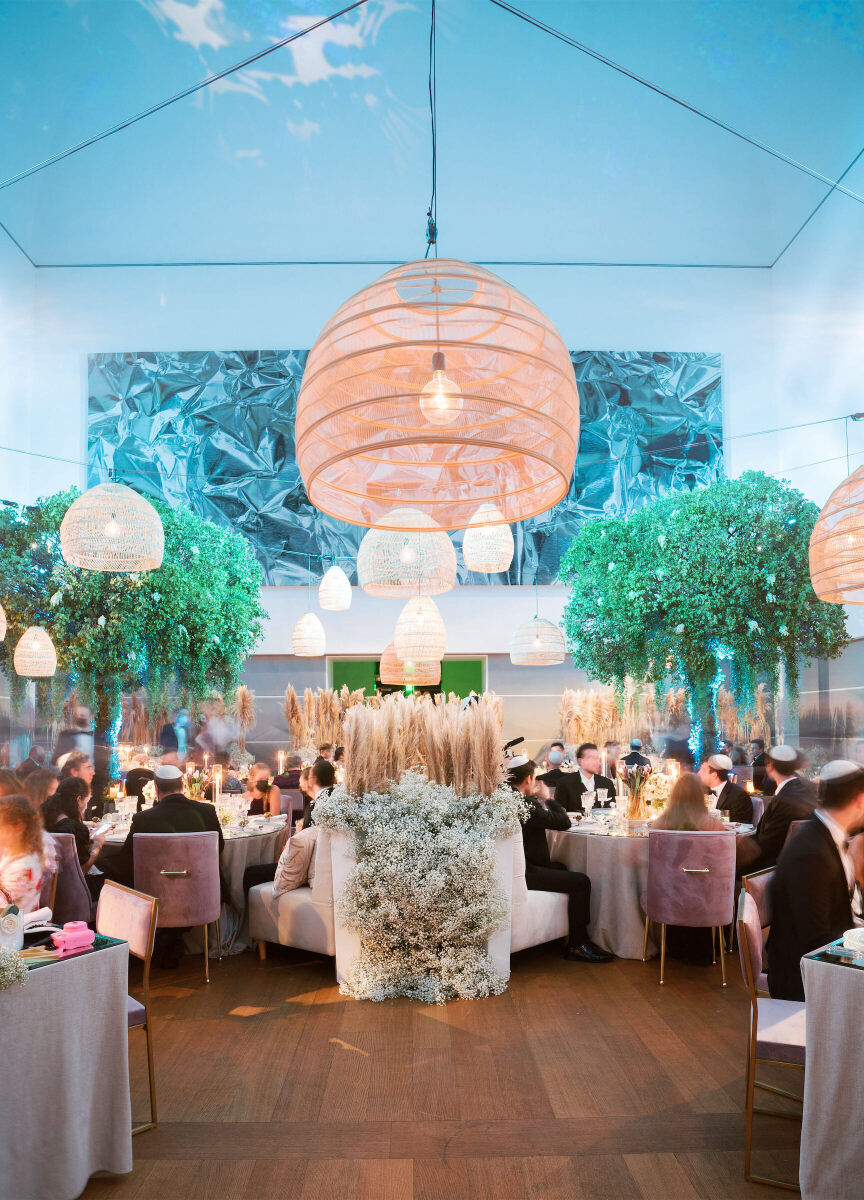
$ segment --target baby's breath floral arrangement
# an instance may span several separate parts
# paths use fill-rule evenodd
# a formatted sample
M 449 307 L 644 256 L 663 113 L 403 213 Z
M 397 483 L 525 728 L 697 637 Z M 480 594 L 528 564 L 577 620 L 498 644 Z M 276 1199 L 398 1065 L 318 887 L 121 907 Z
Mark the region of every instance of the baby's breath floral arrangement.
M 673 783 L 672 777 L 659 772 L 652 772 L 644 783 L 643 798 L 646 804 L 656 812 L 663 810 L 671 794 Z
M 0 946 L 0 993 L 15 984 L 23 985 L 27 982 L 28 974 L 27 966 L 16 951 Z
M 361 952 L 341 990 L 354 998 L 380 1001 L 402 995 L 428 1003 L 442 1003 L 455 998 L 477 998 L 502 993 L 507 980 L 494 966 L 487 952 L 488 937 L 506 919 L 509 903 L 495 880 L 495 840 L 519 833 L 523 806 L 520 795 L 502 785 L 490 796 L 460 796 L 452 786 L 430 782 L 420 768 L 407 772 L 384 792 L 371 792 L 355 798 L 340 786 L 316 804 L 316 824 L 348 833 L 356 861 L 340 901 L 339 917 L 360 938 Z

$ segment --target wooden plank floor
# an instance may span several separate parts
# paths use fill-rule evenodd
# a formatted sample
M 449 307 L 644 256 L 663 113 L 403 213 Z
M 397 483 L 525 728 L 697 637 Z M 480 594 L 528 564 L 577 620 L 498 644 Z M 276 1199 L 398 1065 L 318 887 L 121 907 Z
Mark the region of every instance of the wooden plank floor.
M 515 956 L 510 989 L 500 998 L 428 1007 L 403 1001 L 372 1005 L 342 998 L 333 982 L 332 961 L 274 947 L 263 965 L 252 952 L 211 964 L 211 986 L 203 985 L 202 958 L 186 958 L 179 972 L 153 972 L 159 1127 L 134 1139 L 135 1167 L 128 1177 L 91 1180 L 86 1200 L 290 1197 L 296 1200 L 558 1200 L 631 1197 L 720 1200 L 782 1196 L 782 1191 L 744 1183 L 744 1055 L 748 1008 L 739 977 L 721 990 L 718 969 L 669 964 L 666 985 L 659 987 L 657 963 L 623 961 L 595 967 L 564 963 L 552 945 Z M 797 1175 L 798 1122 L 757 1117 L 755 1170 L 788 1179 Z M 146 1070 L 141 1033 L 130 1036 L 134 1116 L 143 1121 L 146 1113 Z

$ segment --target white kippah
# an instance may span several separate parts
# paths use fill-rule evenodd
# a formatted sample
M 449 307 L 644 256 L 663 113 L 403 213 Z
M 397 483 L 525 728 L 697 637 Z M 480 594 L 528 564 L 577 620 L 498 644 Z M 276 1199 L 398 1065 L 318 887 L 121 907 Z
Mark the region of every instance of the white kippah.
M 155 771 L 154 774 L 156 780 L 164 782 L 174 782 L 182 780 L 183 776 L 178 767 L 174 765 L 169 764 L 158 767 Z
M 730 757 L 724 754 L 715 754 L 708 758 L 708 765 L 718 770 L 728 771 L 732 771 L 734 765 Z
M 767 753 L 769 758 L 778 763 L 789 765 L 796 763 L 799 758 L 799 752 L 794 748 L 788 745 L 782 745 L 771 748 Z
M 518 755 L 506 760 L 506 767 L 509 772 L 525 765 L 530 761 L 528 757 L 524 755 Z
M 831 783 L 854 777 L 860 775 L 864 775 L 864 767 L 849 760 L 832 760 L 826 764 L 820 773 L 820 782 Z

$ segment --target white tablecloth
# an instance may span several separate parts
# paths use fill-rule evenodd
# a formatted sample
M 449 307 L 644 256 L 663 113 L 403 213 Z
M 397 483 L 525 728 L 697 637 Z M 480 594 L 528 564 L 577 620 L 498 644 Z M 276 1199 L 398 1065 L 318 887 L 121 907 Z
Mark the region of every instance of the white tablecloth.
M 851 1200 L 864 1194 L 862 1167 L 864 1103 L 864 1039 L 860 1030 L 864 1007 L 864 971 L 847 966 L 814 961 L 809 955 L 802 960 L 806 1005 L 806 1066 L 800 1160 L 800 1183 L 803 1200 Z
M 598 945 L 620 957 L 641 960 L 644 931 L 644 915 L 639 898 L 647 887 L 648 855 L 648 837 L 623 837 L 594 834 L 578 829 L 568 831 L 551 831 L 547 834 L 552 859 L 564 863 L 569 869 L 587 874 L 591 881 L 591 917 L 589 935 Z M 657 948 L 649 935 L 648 948 L 649 957 L 657 953 Z
M 81 1194 L 93 1172 L 128 1173 L 132 1168 L 132 1154 L 127 1025 L 128 947 L 123 943 L 84 956 L 30 970 L 25 986 L 14 985 L 0 994 L 0 1195 L 5 1200 L 71 1200 Z

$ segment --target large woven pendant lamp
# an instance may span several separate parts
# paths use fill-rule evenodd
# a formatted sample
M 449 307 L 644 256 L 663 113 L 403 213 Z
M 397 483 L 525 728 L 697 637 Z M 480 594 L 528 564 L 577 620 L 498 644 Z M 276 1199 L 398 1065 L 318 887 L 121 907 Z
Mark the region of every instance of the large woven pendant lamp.
M 0 642 L 5 640 L 7 629 L 7 620 L 5 612 L 1 604 L 0 607 Z
M 511 529 L 496 506 L 487 504 L 479 507 L 463 537 L 463 559 L 467 569 L 483 573 L 494 573 L 506 571 L 512 562 L 514 551 L 514 541 Z
M 812 586 L 817 596 L 825 602 L 864 604 L 864 465 L 846 478 L 833 492 L 820 513 L 812 532 L 809 545 L 809 561 Z
M 56 672 L 57 662 L 56 650 L 48 633 L 42 627 L 29 627 L 20 638 L 15 649 L 13 659 L 14 667 L 18 675 L 33 678 L 51 677 Z
M 396 653 L 394 643 L 391 642 L 383 652 L 379 666 L 380 683 L 390 686 L 434 686 L 441 682 L 441 661 L 416 662 L 412 660 L 402 662 Z
M 352 597 L 350 581 L 340 566 L 334 565 L 326 571 L 319 585 L 318 592 L 319 604 L 322 609 L 332 611 L 344 611 L 350 609 Z
M 536 615 L 535 617 L 521 624 L 515 629 L 510 641 L 510 661 L 515 665 L 532 665 L 541 666 L 561 664 L 566 658 L 566 645 L 564 636 L 561 630 L 551 622 Z
M 396 510 L 383 519 L 388 528 L 371 529 L 361 541 L 357 559 L 358 583 L 370 595 L 394 596 L 438 595 L 451 589 L 455 586 L 457 565 L 455 549 L 447 534 L 425 513 L 411 510 Z
M 551 509 L 567 493 L 579 441 L 579 398 L 569 353 L 551 321 L 511 285 L 481 267 L 453 259 L 424 259 L 394 268 L 345 302 L 326 324 L 309 355 L 297 404 L 296 457 L 309 497 L 318 509 L 355 525 L 381 527 L 389 515 L 408 506 L 426 513 L 444 531 L 468 527 L 480 504 L 495 504 L 505 521 L 519 521 Z
M 406 603 L 397 621 L 394 633 L 393 643 L 396 654 L 401 661 L 423 662 L 440 661 L 446 650 L 446 629 L 440 613 L 433 600 L 426 596 L 416 596 Z
M 161 520 L 155 508 L 143 497 L 125 485 L 110 482 L 94 486 L 77 498 L 66 512 L 60 527 L 61 548 L 65 561 L 73 566 L 101 572 L 139 572 L 158 568 L 162 562 L 164 551 L 164 532 Z
M 311 612 L 307 612 L 297 621 L 292 634 L 292 646 L 294 655 L 302 657 L 320 657 L 325 654 L 326 642 L 325 631 L 321 622 L 317 615 Z

